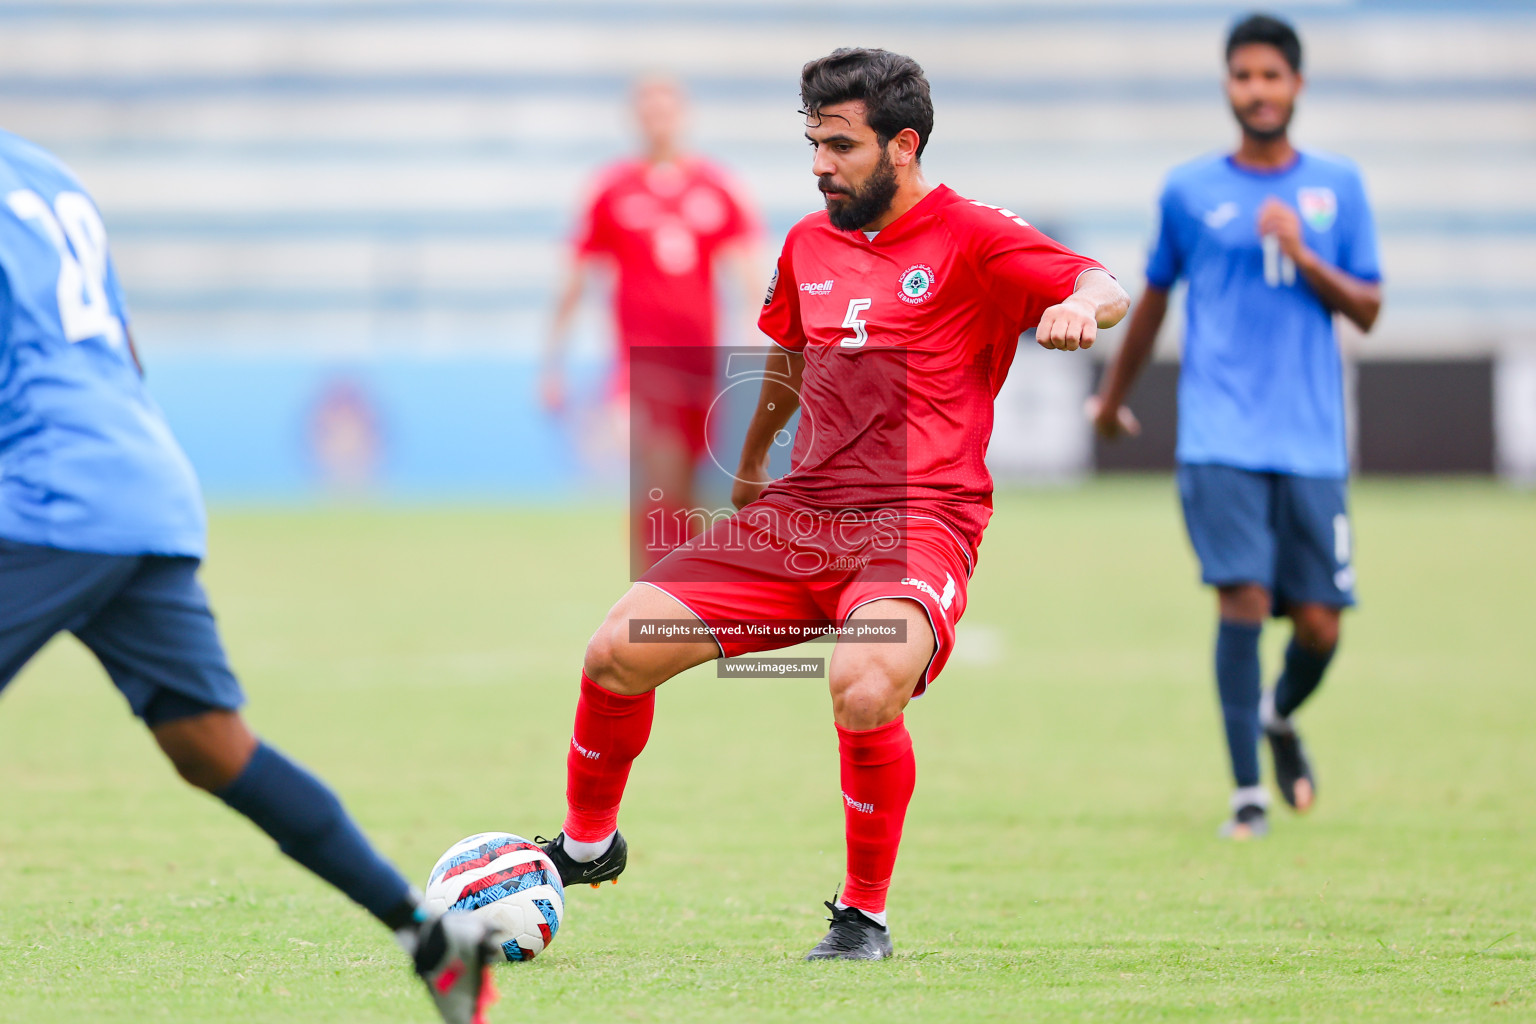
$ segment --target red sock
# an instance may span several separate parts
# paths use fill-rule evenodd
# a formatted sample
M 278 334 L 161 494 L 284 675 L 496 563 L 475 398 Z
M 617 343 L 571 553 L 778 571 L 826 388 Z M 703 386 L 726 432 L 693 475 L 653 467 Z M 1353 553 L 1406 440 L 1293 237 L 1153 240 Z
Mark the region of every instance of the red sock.
M 568 753 L 567 814 L 563 829 L 568 838 L 584 842 L 598 841 L 615 831 L 618 811 L 632 763 L 644 748 L 651 730 L 655 701 L 654 691 L 638 696 L 613 694 L 593 682 L 583 673 L 571 746 Z
M 837 726 L 844 802 L 847 851 L 847 874 L 840 898 L 844 904 L 874 913 L 883 912 L 900 842 L 904 818 L 915 784 L 915 760 L 910 736 L 900 715 L 891 723 L 871 730 L 853 731 Z

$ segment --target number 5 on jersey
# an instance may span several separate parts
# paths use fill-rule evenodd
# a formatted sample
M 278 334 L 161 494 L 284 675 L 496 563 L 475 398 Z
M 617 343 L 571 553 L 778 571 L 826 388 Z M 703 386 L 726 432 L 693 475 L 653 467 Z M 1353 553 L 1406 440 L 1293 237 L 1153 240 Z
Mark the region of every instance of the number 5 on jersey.
M 859 348 L 864 346 L 868 340 L 866 321 L 858 316 L 872 305 L 872 300 L 868 298 L 850 299 L 845 316 L 841 326 L 853 330 L 854 335 L 842 338 L 840 342 L 841 347 L 850 348 Z

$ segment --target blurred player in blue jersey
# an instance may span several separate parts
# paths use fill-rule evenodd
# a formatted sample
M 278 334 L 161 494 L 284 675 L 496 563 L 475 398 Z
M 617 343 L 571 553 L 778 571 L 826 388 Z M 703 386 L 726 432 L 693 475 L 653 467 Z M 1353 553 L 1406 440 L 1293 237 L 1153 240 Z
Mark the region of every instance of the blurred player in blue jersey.
M 1233 27 L 1226 46 L 1228 98 L 1243 135 L 1236 153 L 1206 156 L 1172 170 L 1160 199 L 1160 229 L 1148 263 L 1146 289 L 1090 412 L 1106 438 L 1139 429 L 1123 402 L 1149 355 L 1166 312 L 1169 288 L 1181 277 L 1188 283 L 1185 339 L 1179 388 L 1178 483 L 1188 529 L 1206 583 L 1218 589 L 1219 617 L 1215 670 L 1236 789 L 1222 834 L 1239 840 L 1266 834 L 1268 796 L 1260 784 L 1258 741 L 1262 730 L 1272 750 L 1277 785 L 1288 805 L 1304 813 L 1318 791 L 1312 768 L 1290 716 L 1317 688 L 1338 644 L 1341 610 L 1355 603 L 1342 368 L 1333 320 L 1340 313 L 1365 332 L 1371 328 L 1382 306 L 1375 229 L 1360 174 L 1353 164 L 1336 156 L 1293 148 L 1287 130 L 1303 83 L 1300 41 L 1291 26 L 1270 16 L 1252 15 Z M 1269 614 L 1288 616 L 1295 627 L 1275 688 L 1262 692 L 1258 637 Z
M 321 781 L 252 734 L 238 711 L 245 698 L 229 667 L 197 572 L 205 547 L 205 517 L 196 476 L 144 386 L 128 330 L 124 302 L 99 213 L 79 182 L 52 155 L 16 136 L 0 131 L 0 690 L 55 633 L 70 631 L 92 651 L 183 778 L 241 812 L 276 841 L 282 851 L 354 899 L 396 933 L 447 1022 L 477 1022 L 492 991 L 485 973 L 493 948 L 479 923 L 461 913 L 428 919 L 406 880 L 374 851 L 335 796 Z

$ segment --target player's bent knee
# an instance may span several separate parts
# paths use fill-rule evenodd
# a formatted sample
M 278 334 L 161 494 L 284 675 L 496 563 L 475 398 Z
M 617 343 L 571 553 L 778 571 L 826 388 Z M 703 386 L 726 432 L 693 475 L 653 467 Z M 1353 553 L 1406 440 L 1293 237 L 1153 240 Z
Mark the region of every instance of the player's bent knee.
M 636 642 L 631 636 L 632 620 L 678 620 L 697 624 L 696 616 L 666 593 L 645 585 L 637 585 L 615 605 L 588 644 L 583 669 L 588 679 L 610 692 L 633 696 L 649 692 L 680 672 L 718 657 L 721 649 L 711 640 L 660 638 L 659 642 Z
M 610 635 L 610 623 L 606 619 L 589 640 L 585 649 L 583 663 L 583 673 L 594 680 L 608 673 L 611 669 L 613 658 L 613 645 Z
M 1304 606 L 1295 610 L 1293 617 L 1295 639 L 1300 646 L 1316 654 L 1324 655 L 1334 650 L 1339 643 L 1341 619 L 1339 610 L 1323 606 Z
M 909 693 L 902 693 L 896 688 L 879 685 L 870 685 L 861 683 L 833 692 L 833 712 L 836 723 L 846 729 L 863 730 L 877 728 L 894 720 L 904 709 Z
M 1298 631 L 1297 637 L 1298 643 L 1312 653 L 1319 655 L 1326 655 L 1334 651 L 1338 644 L 1340 632 L 1337 623 L 1310 628 L 1305 631 Z
M 152 726 L 153 735 L 179 775 L 191 785 L 212 792 L 222 790 L 237 779 L 257 747 L 258 741 L 236 711 L 214 709 L 199 714 L 176 719 Z
M 617 646 L 623 641 L 614 638 L 614 624 L 611 616 L 593 635 L 587 644 L 583 664 L 583 674 L 597 684 L 615 692 L 623 692 L 618 681 L 619 670 Z
M 903 679 L 870 662 L 847 667 L 832 673 L 829 682 L 835 722 L 844 728 L 858 730 L 877 728 L 890 722 L 902 713 L 916 685 L 916 679 Z
M 589 641 L 582 670 L 588 679 L 611 692 L 628 695 L 637 695 L 655 688 L 661 680 L 656 679 L 650 661 L 654 660 L 653 645 L 632 644 L 628 634 L 628 617 L 616 607 Z

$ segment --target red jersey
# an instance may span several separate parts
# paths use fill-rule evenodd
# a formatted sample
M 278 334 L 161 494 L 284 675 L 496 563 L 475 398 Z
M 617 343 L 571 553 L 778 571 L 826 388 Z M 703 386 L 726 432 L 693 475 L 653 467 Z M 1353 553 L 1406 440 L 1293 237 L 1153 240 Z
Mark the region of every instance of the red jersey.
M 690 157 L 675 163 L 654 165 L 641 160 L 626 160 L 611 166 L 600 175 L 576 238 L 578 253 L 611 257 L 617 265 L 615 308 L 622 352 L 634 344 L 683 346 L 712 345 L 715 340 L 714 256 L 728 243 L 749 239 L 758 233 L 756 220 L 723 171 L 702 159 Z
M 960 534 L 973 555 L 991 515 L 993 482 L 984 460 L 994 420 L 993 403 L 1011 365 L 1020 333 L 1036 326 L 1044 310 L 1069 296 L 1082 272 L 1103 267 L 1040 233 L 1010 211 L 967 200 L 941 185 L 874 237 L 833 228 L 824 210 L 808 216 L 790 229 L 758 325 L 779 346 L 805 354 L 800 423 L 792 451 L 792 471 L 765 489 L 763 499 L 811 509 L 894 509 L 938 518 Z

